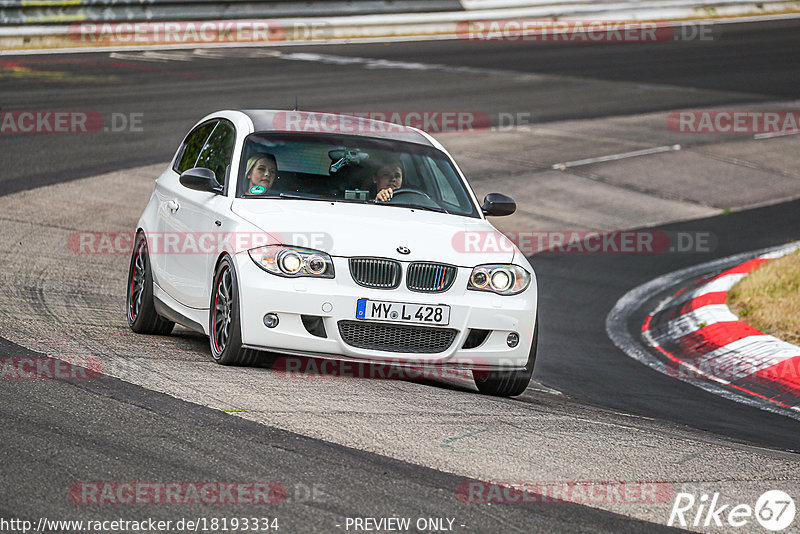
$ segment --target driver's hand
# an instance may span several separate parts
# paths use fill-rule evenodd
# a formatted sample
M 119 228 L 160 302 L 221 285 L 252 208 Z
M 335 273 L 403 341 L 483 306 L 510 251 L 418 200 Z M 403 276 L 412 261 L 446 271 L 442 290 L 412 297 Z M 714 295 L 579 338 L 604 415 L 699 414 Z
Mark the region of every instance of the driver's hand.
M 382 201 L 383 202 L 387 202 L 392 198 L 393 194 L 393 189 L 391 188 L 387 188 L 382 190 L 377 193 L 376 200 Z

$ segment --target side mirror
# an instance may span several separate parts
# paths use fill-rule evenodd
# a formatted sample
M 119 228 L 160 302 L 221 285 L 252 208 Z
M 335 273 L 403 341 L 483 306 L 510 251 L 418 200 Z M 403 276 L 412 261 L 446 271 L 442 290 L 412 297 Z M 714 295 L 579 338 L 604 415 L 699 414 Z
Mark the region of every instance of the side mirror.
M 215 173 L 209 169 L 200 167 L 196 167 L 184 171 L 180 176 L 179 180 L 182 185 L 190 189 L 200 191 L 218 194 L 222 194 L 222 188 L 217 181 Z
M 486 216 L 504 216 L 513 214 L 516 210 L 516 204 L 514 200 L 508 196 L 500 193 L 491 193 L 486 195 L 481 209 Z

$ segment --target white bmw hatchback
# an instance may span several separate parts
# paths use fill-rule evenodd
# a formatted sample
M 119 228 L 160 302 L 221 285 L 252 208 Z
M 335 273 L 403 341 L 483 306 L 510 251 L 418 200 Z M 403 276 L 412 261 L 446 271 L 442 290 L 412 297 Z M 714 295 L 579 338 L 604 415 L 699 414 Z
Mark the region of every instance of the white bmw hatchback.
M 528 260 L 486 220 L 486 216 L 510 215 L 516 208 L 512 199 L 493 192 L 480 204 L 452 158 L 436 140 L 420 130 L 359 118 L 305 111 L 219 111 L 200 120 L 184 139 L 168 169 L 158 177 L 153 194 L 138 223 L 128 280 L 127 317 L 132 330 L 142 334 L 168 334 L 176 323 L 209 336 L 211 355 L 221 365 L 253 365 L 264 352 L 374 364 L 470 368 L 480 392 L 511 397 L 524 392 L 531 378 L 536 354 L 538 334 L 536 277 Z

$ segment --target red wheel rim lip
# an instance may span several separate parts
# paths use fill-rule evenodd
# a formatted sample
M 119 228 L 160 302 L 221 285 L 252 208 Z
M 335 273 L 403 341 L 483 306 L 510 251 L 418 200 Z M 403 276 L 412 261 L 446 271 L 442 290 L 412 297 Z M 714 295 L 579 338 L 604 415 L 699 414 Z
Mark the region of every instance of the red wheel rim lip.
M 211 333 L 211 337 L 214 349 L 218 356 L 224 350 L 227 345 L 227 339 L 224 347 L 220 349 L 218 340 L 217 325 L 217 312 L 220 293 L 219 289 L 225 275 L 230 269 L 227 265 L 220 272 L 215 285 L 214 312 L 212 318 Z M 229 307 L 230 303 L 228 303 Z
M 142 250 L 147 248 L 144 240 L 142 240 L 137 247 L 134 254 L 131 276 L 131 284 L 129 289 L 128 306 L 128 317 L 131 322 L 134 322 L 138 316 L 139 309 L 135 314 L 134 312 L 134 286 L 138 269 L 137 264 L 137 259 L 142 256 Z M 146 273 L 141 273 L 143 279 Z M 142 285 L 144 284 L 144 280 L 142 280 Z M 140 291 L 143 292 L 144 288 Z M 144 261 L 142 261 L 143 265 Z

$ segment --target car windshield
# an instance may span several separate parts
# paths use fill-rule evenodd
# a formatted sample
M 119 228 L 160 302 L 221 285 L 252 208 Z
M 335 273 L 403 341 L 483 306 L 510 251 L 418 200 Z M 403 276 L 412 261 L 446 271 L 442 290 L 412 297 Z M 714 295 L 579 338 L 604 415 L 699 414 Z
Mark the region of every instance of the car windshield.
M 479 218 L 478 211 L 467 189 L 447 156 L 436 148 L 407 142 L 348 135 L 255 133 L 247 137 L 242 155 L 241 171 L 238 181 L 237 197 L 252 199 L 298 199 L 364 203 L 380 205 L 409 207 Z M 376 201 L 377 192 L 391 188 L 393 193 L 389 202 Z

